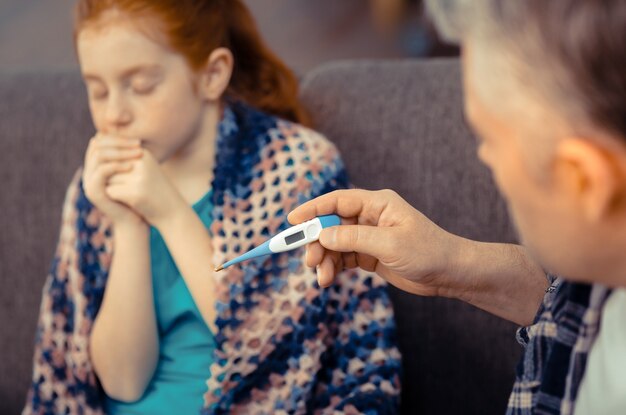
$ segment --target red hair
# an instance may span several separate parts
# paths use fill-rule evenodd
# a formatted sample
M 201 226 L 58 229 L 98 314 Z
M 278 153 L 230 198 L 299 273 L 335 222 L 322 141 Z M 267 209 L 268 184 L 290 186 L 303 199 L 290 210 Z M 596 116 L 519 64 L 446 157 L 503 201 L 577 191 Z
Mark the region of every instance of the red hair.
M 183 55 L 193 70 L 199 70 L 214 50 L 220 47 L 228 48 L 234 56 L 234 68 L 227 94 L 271 114 L 306 125 L 311 124 L 308 115 L 298 98 L 298 81 L 286 65 L 266 46 L 259 33 L 254 20 L 245 4 L 240 0 L 78 0 L 75 11 L 75 35 L 90 22 L 96 22 L 107 10 L 116 10 L 132 17 L 142 18 L 151 17 L 161 24 L 168 46 Z

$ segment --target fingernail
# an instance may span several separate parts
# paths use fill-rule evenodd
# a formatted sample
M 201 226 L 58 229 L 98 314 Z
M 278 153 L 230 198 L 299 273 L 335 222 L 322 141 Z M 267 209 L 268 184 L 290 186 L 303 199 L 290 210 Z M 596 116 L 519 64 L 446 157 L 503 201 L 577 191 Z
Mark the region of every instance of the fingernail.
M 336 230 L 331 227 L 323 230 L 321 235 L 320 236 L 320 242 L 322 242 L 322 238 L 324 243 L 322 243 L 328 247 L 331 247 L 335 245 L 337 237 L 337 233 Z

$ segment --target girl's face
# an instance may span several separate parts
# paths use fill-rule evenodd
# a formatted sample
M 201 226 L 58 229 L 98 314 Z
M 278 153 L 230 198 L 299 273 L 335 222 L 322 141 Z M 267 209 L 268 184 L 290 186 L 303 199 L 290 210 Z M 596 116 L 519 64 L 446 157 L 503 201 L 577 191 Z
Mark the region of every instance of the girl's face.
M 125 138 L 142 140 L 143 147 L 150 151 L 159 162 L 164 162 L 193 141 L 205 127 L 206 111 L 218 111 L 202 98 L 195 87 L 197 79 L 184 57 L 153 40 L 128 20 L 116 19 L 110 23 L 87 25 L 77 36 L 77 50 L 82 73 L 88 92 L 89 105 L 94 124 L 98 132 Z

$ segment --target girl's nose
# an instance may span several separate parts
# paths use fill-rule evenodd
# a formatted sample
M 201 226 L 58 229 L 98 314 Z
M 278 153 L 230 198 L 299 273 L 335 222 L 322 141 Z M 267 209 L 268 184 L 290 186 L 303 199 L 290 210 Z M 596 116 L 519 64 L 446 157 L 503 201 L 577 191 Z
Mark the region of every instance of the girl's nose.
M 117 94 L 111 94 L 106 110 L 105 118 L 107 125 L 111 128 L 116 130 L 129 124 L 132 122 L 132 112 L 123 98 Z

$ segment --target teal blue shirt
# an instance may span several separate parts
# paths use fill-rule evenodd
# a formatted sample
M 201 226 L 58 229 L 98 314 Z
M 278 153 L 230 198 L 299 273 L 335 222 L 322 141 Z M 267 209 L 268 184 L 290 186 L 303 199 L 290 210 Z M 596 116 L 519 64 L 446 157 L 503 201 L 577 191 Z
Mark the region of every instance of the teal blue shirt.
M 162 237 L 155 228 L 151 228 L 151 259 L 155 308 L 160 342 L 160 354 L 157 368 L 142 398 L 138 402 L 126 403 L 107 398 L 106 403 L 106 412 L 111 415 L 130 414 L 170 415 L 175 414 L 198 414 L 203 406 L 203 395 L 207 390 L 206 381 L 210 376 L 209 368 L 213 360 L 213 351 L 215 347 L 214 336 L 204 321 Z M 208 230 L 211 223 L 211 193 L 210 191 L 192 206 Z

